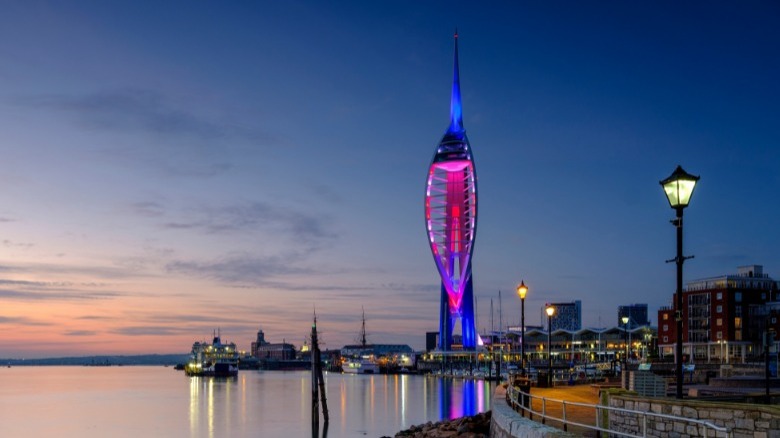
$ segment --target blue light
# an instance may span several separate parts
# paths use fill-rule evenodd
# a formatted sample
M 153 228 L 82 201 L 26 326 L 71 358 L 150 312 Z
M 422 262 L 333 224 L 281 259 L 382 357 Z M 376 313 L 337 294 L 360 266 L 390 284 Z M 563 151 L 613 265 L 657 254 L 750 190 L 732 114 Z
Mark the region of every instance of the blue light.
M 459 78 L 458 47 L 458 43 L 457 32 L 455 38 L 454 72 L 451 100 L 451 121 L 447 132 L 450 134 L 459 133 L 463 133 L 462 108 L 461 95 L 460 91 Z

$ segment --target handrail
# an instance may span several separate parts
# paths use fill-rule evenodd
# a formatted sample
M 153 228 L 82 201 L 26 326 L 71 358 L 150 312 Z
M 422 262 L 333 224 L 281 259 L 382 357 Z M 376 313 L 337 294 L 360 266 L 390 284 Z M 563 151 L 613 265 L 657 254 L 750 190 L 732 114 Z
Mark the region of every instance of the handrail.
M 564 431 L 568 431 L 568 425 L 586 428 L 600 432 L 606 432 L 612 435 L 635 438 L 648 436 L 648 417 L 653 417 L 690 423 L 697 426 L 697 431 L 701 426 L 701 436 L 706 438 L 708 429 L 714 430 L 716 438 L 719 433 L 728 438 L 732 437 L 732 433 L 729 429 L 706 421 L 671 415 L 601 405 L 555 399 L 545 397 L 535 396 L 517 389 L 510 384 L 507 389 L 507 400 L 513 408 L 529 414 L 529 419 L 533 419 L 534 413 L 542 419 L 544 425 L 548 419 L 560 422 L 563 426 Z M 637 421 L 637 426 L 641 428 L 641 434 L 637 435 L 626 432 L 612 430 L 600 426 L 603 411 L 614 411 L 632 414 L 642 418 L 641 427 Z M 567 418 L 566 406 L 575 406 L 593 408 L 596 414 L 596 425 L 580 423 Z M 547 402 L 562 404 L 562 417 L 560 418 L 548 414 Z M 542 400 L 542 411 L 534 411 L 533 406 L 533 399 Z M 528 400 L 528 407 L 518 401 L 522 396 L 524 401 Z

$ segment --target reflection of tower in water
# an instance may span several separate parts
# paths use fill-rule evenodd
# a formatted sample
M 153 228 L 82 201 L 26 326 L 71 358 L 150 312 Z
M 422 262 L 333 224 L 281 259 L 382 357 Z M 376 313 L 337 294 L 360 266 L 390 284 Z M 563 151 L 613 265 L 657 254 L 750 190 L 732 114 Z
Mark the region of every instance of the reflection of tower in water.
M 456 32 L 455 39 L 454 74 L 451 98 L 450 124 L 435 151 L 427 176 L 425 203 L 426 228 L 433 257 L 441 278 L 441 294 L 439 340 L 438 349 L 451 351 L 456 321 L 460 319 L 463 349 L 474 350 L 477 344 L 471 264 L 476 227 L 477 209 L 477 182 L 473 157 L 463 124 L 459 77 L 458 52 L 458 36 Z
M 490 396 L 493 388 L 489 382 L 481 380 L 471 379 L 428 379 L 431 383 L 438 386 L 436 393 L 438 397 L 437 396 L 439 420 L 446 420 L 458 418 L 465 416 L 473 416 L 485 411 L 490 410 Z

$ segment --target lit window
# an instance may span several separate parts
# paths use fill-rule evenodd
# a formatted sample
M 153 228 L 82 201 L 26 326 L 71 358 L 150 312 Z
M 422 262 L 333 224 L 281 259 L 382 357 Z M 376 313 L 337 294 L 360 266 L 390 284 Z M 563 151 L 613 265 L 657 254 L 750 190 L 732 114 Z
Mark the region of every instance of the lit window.
M 663 316 L 663 320 L 668 320 L 669 315 L 668 313 L 664 313 Z
M 716 325 L 718 326 L 722 326 L 722 318 L 717 318 L 716 321 Z

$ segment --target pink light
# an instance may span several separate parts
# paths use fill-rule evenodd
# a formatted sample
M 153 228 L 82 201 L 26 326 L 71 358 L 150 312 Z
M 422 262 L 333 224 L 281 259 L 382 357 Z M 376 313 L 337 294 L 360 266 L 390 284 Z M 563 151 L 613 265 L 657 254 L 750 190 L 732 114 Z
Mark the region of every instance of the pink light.
M 452 160 L 454 161 L 449 161 L 434 163 L 431 168 L 431 172 L 436 168 L 443 169 L 447 171 L 458 171 L 470 166 L 471 162 L 467 160 Z

